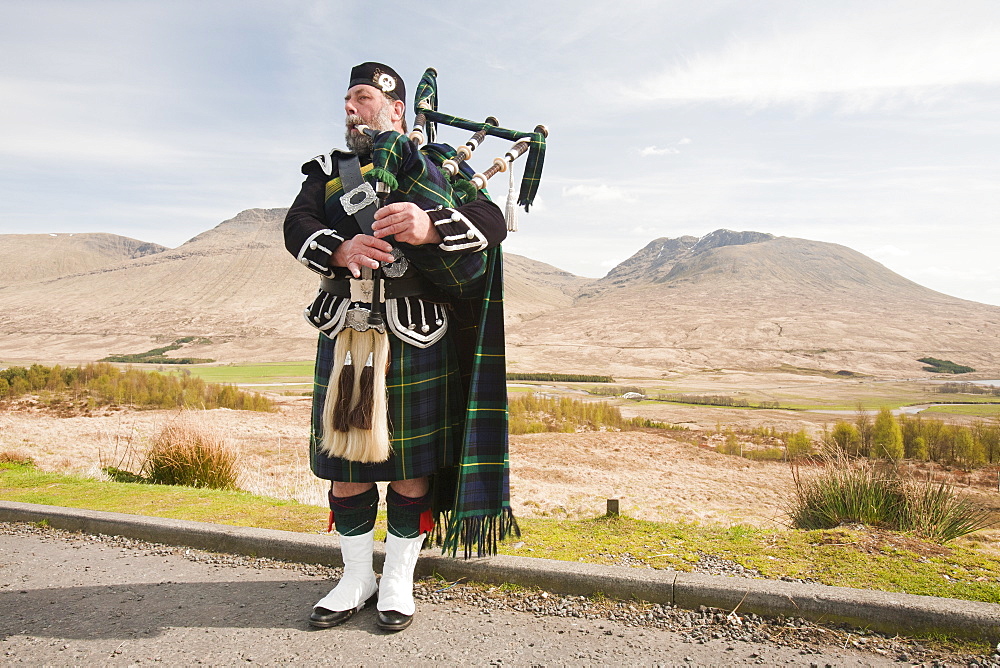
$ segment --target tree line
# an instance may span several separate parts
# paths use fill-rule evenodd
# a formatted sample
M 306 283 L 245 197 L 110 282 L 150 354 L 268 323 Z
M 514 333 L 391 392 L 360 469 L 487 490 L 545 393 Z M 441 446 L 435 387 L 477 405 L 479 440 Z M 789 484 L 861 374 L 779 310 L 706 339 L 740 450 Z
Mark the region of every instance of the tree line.
M 613 383 L 615 378 L 609 376 L 572 374 L 546 373 L 531 373 L 509 372 L 506 375 L 506 379 L 510 381 L 531 381 L 554 382 L 580 382 Z
M 904 458 L 958 466 L 967 469 L 1000 463 L 1000 422 L 975 421 L 971 426 L 948 424 L 940 420 L 906 415 L 895 416 L 888 408 L 882 407 L 874 418 L 868 411 L 859 410 L 853 423 L 843 420 L 836 423 L 828 436 L 829 442 L 847 454 L 875 459 L 899 460 Z
M 579 431 L 598 431 L 603 429 L 626 430 L 645 428 L 655 428 L 677 430 L 684 430 L 684 428 L 639 417 L 631 418 L 623 417 L 618 408 L 603 401 L 585 401 L 564 397 L 545 397 L 532 393 L 511 398 L 508 403 L 509 421 L 509 433 L 516 434 L 553 432 L 573 433 Z
M 233 386 L 206 382 L 190 375 L 176 376 L 130 368 L 120 369 L 109 363 L 99 362 L 76 367 L 46 366 L 36 364 L 26 367 L 13 366 L 0 371 L 0 401 L 8 401 L 28 395 L 38 395 L 45 401 L 55 402 L 64 399 L 90 407 L 114 405 L 155 408 L 228 408 L 236 410 L 273 411 L 274 404 L 261 394 L 242 391 Z

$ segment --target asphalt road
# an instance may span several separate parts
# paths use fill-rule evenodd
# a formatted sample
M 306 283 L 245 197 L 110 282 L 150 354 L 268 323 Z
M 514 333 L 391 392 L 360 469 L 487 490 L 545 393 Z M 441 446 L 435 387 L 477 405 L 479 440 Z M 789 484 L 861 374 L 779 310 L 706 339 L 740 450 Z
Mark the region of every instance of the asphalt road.
M 420 601 L 413 626 L 400 634 L 386 634 L 376 629 L 374 611 L 364 610 L 342 627 L 311 631 L 306 621 L 311 605 L 331 587 L 329 578 L 306 567 L 267 567 L 248 559 L 102 537 L 27 528 L 0 536 L 0 663 L 40 665 L 128 665 L 161 662 L 172 664 L 307 663 L 317 665 L 634 665 L 638 664 L 858 666 L 890 664 L 894 660 L 872 653 L 830 646 L 807 649 L 771 643 L 712 640 L 699 644 L 682 633 L 634 626 L 606 619 L 557 618 L 472 604 L 462 600 Z

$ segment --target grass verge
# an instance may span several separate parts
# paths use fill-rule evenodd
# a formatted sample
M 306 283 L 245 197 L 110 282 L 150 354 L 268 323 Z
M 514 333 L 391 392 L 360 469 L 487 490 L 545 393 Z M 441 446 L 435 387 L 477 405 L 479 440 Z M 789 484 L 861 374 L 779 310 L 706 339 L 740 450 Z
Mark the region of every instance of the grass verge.
M 830 585 L 1000 603 L 1000 557 L 979 550 L 974 536 L 945 547 L 904 534 L 859 527 L 809 531 L 770 531 L 748 527 L 649 522 L 625 517 L 569 521 L 542 519 L 522 520 L 522 546 L 504 545 L 501 553 L 604 564 L 633 565 L 691 571 L 703 554 L 726 559 L 770 578 L 792 577 Z
M 522 538 L 501 547 L 504 554 L 604 564 L 692 570 L 703 554 L 726 559 L 770 578 L 793 577 L 832 585 L 1000 603 L 1000 556 L 978 548 L 983 541 L 974 534 L 944 547 L 901 533 L 854 528 L 807 531 L 771 531 L 748 527 L 652 522 L 623 517 L 584 520 L 521 519 Z M 327 509 L 253 495 L 246 492 L 98 481 L 90 478 L 42 472 L 27 463 L 0 463 L 0 499 L 132 514 L 312 533 L 325 531 Z
M 325 528 L 328 511 L 319 507 L 254 495 L 241 491 L 133 483 L 106 482 L 86 477 L 42 472 L 30 465 L 19 463 L 0 463 L 0 498 L 6 500 L 175 519 L 181 519 L 248 527 L 279 529 L 302 532 L 314 532 Z

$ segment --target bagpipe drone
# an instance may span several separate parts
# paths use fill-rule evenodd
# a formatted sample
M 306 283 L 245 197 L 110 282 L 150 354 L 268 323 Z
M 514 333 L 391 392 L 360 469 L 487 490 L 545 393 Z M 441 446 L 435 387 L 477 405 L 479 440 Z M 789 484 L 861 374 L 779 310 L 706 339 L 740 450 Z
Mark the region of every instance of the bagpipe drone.
M 392 130 L 380 132 L 364 125 L 356 128 L 372 139 L 372 167 L 364 176 L 363 188 L 373 188 L 378 207 L 384 206 L 388 197 L 395 192 L 405 199 L 419 199 L 435 207 L 456 208 L 478 199 L 492 176 L 505 172 L 510 175 L 505 215 L 508 231 L 517 230 L 516 209 L 522 205 L 527 213 L 535 198 L 540 181 L 548 130 L 540 124 L 529 133 L 503 128 L 494 116 L 479 123 L 438 111 L 437 71 L 428 67 L 416 88 L 413 105 L 416 115 L 413 131 L 406 135 Z M 366 463 L 386 461 L 391 452 L 385 397 L 385 373 L 390 353 L 385 321 L 404 341 L 421 347 L 435 342 L 419 334 L 393 329 L 397 308 L 389 292 L 395 287 L 391 282 L 408 274 L 406 257 L 396 253 L 397 260 L 374 269 L 363 268 L 362 280 L 352 280 L 351 304 L 344 329 L 337 335 L 331 380 L 323 413 L 323 450 L 331 455 Z M 513 142 L 509 149 L 482 171 L 475 171 L 468 162 L 488 135 Z M 477 238 L 473 231 L 454 235 L 450 219 L 435 221 L 447 250 L 470 248 L 485 240 Z M 474 132 L 459 148 L 436 142 L 438 123 Z M 527 155 L 519 191 L 515 198 L 512 162 Z M 446 316 L 444 306 L 430 302 L 430 321 L 440 326 Z M 360 208 L 347 193 L 342 200 L 349 216 Z M 361 374 L 355 374 L 355 366 L 362 365 Z M 425 319 L 422 329 L 426 332 L 430 328 Z

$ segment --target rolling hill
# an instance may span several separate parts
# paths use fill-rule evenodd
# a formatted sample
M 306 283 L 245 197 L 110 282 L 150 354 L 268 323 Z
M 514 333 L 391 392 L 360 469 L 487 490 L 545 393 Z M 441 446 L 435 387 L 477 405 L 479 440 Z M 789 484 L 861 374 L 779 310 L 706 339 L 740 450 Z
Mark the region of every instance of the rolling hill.
M 1000 308 L 946 296 L 915 284 L 861 254 L 839 245 L 751 232 L 719 230 L 701 238 L 656 239 L 599 280 L 587 279 L 511 253 L 504 262 L 509 363 L 511 370 L 609 373 L 620 375 L 662 376 L 672 371 L 706 368 L 772 369 L 782 365 L 857 372 L 925 375 L 917 358 L 930 355 L 993 372 L 1000 371 Z M 174 353 L 179 356 L 209 357 L 223 362 L 309 359 L 315 346 L 315 335 L 299 314 L 316 289 L 316 277 L 296 263 L 283 248 L 280 229 L 285 209 L 250 209 L 171 250 L 111 235 L 58 235 L 59 247 L 48 247 L 48 269 L 38 270 L 39 256 L 23 257 L 16 250 L 41 244 L 49 235 L 0 235 L 0 253 L 17 279 L 0 284 L 0 360 L 91 361 L 112 353 L 138 353 L 187 335 L 211 340 Z M 93 248 L 113 249 L 89 266 L 74 258 L 100 256 Z
M 167 247 L 126 237 L 106 233 L 54 234 L 32 234 L 0 235 L 0 266 L 5 267 L 0 277 L 0 286 L 85 272 L 104 267 L 116 265 L 128 260 L 165 251 Z

